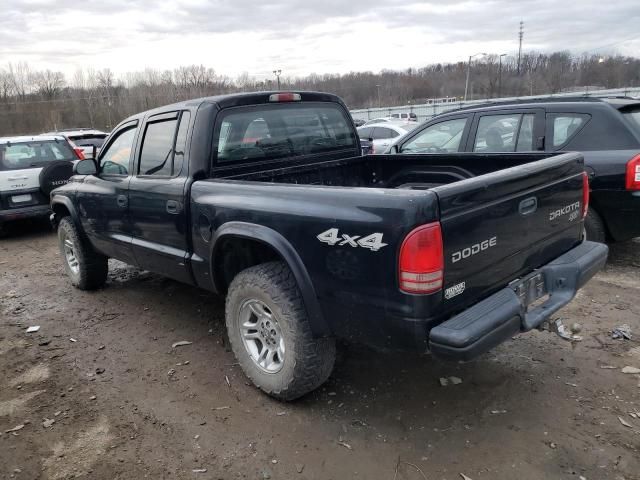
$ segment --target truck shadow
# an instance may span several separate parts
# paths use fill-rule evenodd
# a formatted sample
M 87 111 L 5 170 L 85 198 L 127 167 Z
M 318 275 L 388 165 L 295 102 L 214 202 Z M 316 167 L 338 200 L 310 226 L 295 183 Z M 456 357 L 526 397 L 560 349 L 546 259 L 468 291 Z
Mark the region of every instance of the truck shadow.
M 286 407 L 305 417 L 314 411 L 360 435 L 406 435 L 412 432 L 443 433 L 450 429 L 464 430 L 481 422 L 496 422 L 504 427 L 518 418 L 543 415 L 544 406 L 539 394 L 546 396 L 551 387 L 543 378 L 556 376 L 563 372 L 570 376 L 574 374 L 572 360 L 564 361 L 571 356 L 570 347 L 550 334 L 536 332 L 518 337 L 474 362 L 461 364 L 439 362 L 429 356 L 405 353 L 379 352 L 357 344 L 341 344 L 335 370 L 328 382 L 316 391 L 293 403 L 284 405 L 265 396 L 249 384 L 237 366 L 228 369 L 227 375 L 234 375 L 239 397 L 249 404 L 267 404 L 278 410 Z M 163 340 L 188 338 L 197 342 L 206 341 L 204 348 L 210 356 L 227 365 L 234 365 L 235 361 L 226 341 L 224 321 L 224 299 L 186 285 L 115 262 L 111 267 L 107 290 L 117 290 L 116 296 L 124 302 L 163 312 L 147 320 L 158 338 Z

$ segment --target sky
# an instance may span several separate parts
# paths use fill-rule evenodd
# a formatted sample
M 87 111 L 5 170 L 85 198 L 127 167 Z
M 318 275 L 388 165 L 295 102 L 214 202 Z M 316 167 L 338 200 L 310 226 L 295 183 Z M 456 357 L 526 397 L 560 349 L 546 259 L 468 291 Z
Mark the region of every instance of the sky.
M 525 21 L 523 50 L 589 52 L 605 55 L 613 53 L 640 56 L 640 5 L 637 0 L 579 0 L 563 2 L 558 0 L 428 1 L 402 0 L 176 0 L 170 2 L 143 0 L 2 0 L 2 27 L 0 31 L 0 69 L 10 62 L 27 61 L 33 69 L 50 69 L 70 75 L 78 68 L 109 68 L 118 74 L 147 68 L 172 69 L 180 65 L 202 64 L 230 77 L 245 73 L 256 78 L 273 76 L 272 70 L 280 69 L 283 76 L 293 77 L 302 75 L 419 67 L 432 63 L 465 61 L 469 56 L 481 52 L 516 55 L 519 21 Z

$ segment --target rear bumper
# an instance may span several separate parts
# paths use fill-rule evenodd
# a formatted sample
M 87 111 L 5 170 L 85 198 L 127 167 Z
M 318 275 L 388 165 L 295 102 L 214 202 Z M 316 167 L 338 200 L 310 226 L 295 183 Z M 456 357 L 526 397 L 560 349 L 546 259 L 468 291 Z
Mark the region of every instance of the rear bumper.
M 51 211 L 49 205 L 38 205 L 36 206 L 32 206 L 20 208 L 13 208 L 9 210 L 0 210 L 0 224 L 9 221 L 22 219 L 47 216 Z
M 604 266 L 608 253 L 607 245 L 586 241 L 537 270 L 544 275 L 544 283 L 549 296 L 544 303 L 528 310 L 523 306 L 515 291 L 508 287 L 503 289 L 432 329 L 429 334 L 429 348 L 434 356 L 444 359 L 458 361 L 468 361 L 496 346 L 519 332 L 527 331 L 537 327 L 572 300 L 578 290 Z

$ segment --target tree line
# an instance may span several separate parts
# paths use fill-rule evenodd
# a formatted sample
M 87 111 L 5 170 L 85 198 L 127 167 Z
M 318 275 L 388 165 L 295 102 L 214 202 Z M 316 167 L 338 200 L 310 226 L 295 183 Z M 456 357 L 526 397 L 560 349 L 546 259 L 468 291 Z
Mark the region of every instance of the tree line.
M 0 136 L 35 133 L 64 128 L 89 127 L 110 130 L 122 119 L 137 112 L 186 99 L 244 91 L 276 90 L 276 78 L 257 79 L 245 73 L 234 79 L 202 65 L 181 66 L 172 70 L 149 69 L 117 75 L 110 69 L 79 69 L 69 77 L 60 72 L 48 70 L 36 70 L 23 61 L 0 66 Z M 640 59 L 626 56 L 572 55 L 569 51 L 548 54 L 531 52 L 523 54 L 519 66 L 516 58 L 489 55 L 472 63 L 467 99 L 477 99 L 555 93 L 577 89 L 635 87 L 640 85 Z M 464 62 L 431 64 L 422 68 L 410 68 L 403 71 L 353 72 L 342 74 L 316 74 L 293 78 L 283 75 L 280 79 L 281 89 L 319 90 L 338 94 L 352 108 L 421 104 L 432 98 L 453 97 L 461 98 L 464 94 L 468 64 Z

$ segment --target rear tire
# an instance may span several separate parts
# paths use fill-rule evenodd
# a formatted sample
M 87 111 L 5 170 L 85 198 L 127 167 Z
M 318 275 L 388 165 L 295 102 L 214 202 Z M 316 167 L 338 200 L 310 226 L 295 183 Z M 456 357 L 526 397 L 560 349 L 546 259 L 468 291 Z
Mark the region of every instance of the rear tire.
M 336 347 L 334 338 L 314 338 L 300 292 L 290 269 L 282 262 L 269 262 L 245 269 L 231 281 L 226 300 L 226 325 L 232 349 L 243 371 L 255 385 L 269 395 L 280 400 L 290 401 L 309 393 L 325 382 L 332 372 L 336 355 Z
M 606 243 L 606 229 L 603 221 L 599 214 L 595 210 L 590 209 L 587 214 L 584 224 L 586 235 L 586 240 L 602 243 Z
M 63 217 L 58 226 L 58 235 L 60 252 L 65 268 L 67 274 L 71 281 L 72 285 L 82 290 L 93 290 L 103 286 L 106 281 L 108 273 L 108 258 L 96 252 L 86 239 L 82 238 L 70 217 Z

